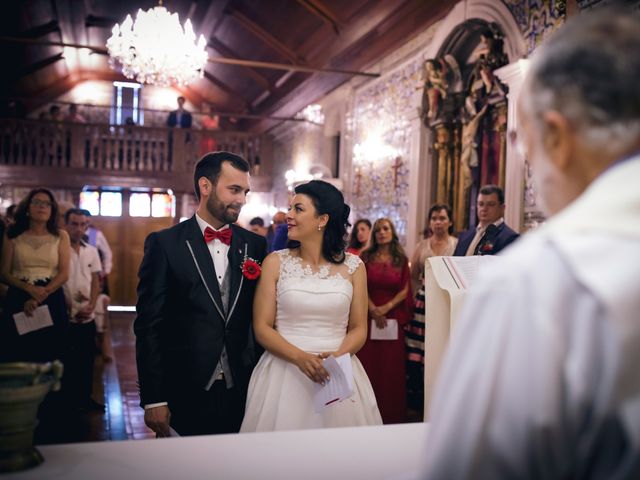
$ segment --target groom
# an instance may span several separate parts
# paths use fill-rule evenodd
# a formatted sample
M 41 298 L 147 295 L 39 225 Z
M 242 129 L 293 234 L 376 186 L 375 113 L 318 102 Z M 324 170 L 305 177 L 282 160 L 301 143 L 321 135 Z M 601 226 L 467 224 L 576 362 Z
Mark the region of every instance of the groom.
M 255 362 L 254 342 L 251 327 L 253 297 L 259 272 L 247 271 L 245 262 L 262 262 L 266 254 L 266 242 L 264 238 L 234 224 L 249 192 L 249 164 L 238 156 L 225 151 L 206 154 L 196 165 L 194 177 L 195 191 L 199 204 L 196 214 L 190 219 L 163 231 L 150 234 L 146 240 L 144 256 L 139 273 L 137 316 L 134 326 L 141 404 L 145 410 L 145 423 L 159 436 L 169 436 L 169 424 L 179 435 L 192 435 L 237 432 L 241 424 L 249 378 Z

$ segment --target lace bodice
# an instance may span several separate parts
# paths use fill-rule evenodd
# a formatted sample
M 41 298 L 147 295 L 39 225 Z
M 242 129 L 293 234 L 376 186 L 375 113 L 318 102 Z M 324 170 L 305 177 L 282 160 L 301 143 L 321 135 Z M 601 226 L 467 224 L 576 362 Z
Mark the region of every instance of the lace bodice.
M 301 257 L 292 256 L 289 249 L 284 249 L 276 252 L 280 258 L 280 279 L 285 280 L 294 278 L 301 279 L 307 278 L 324 279 L 341 279 L 351 281 L 347 278 L 353 274 L 361 262 L 360 258 L 350 253 L 346 253 L 345 261 L 341 264 L 325 264 L 315 273 L 310 265 L 303 265 Z
M 60 237 L 51 234 L 43 235 L 33 235 L 25 232 L 13 239 L 14 250 L 12 259 L 11 274 L 17 278 L 22 279 L 32 283 L 38 280 L 56 277 L 58 271 L 58 262 L 59 264 L 58 252 Z
M 323 265 L 317 272 L 310 265 L 305 265 L 299 257 L 291 255 L 289 249 L 276 251 L 280 259 L 280 271 L 277 286 L 277 309 L 275 325 L 280 334 L 293 344 L 307 351 L 318 352 L 336 350 L 346 334 L 353 291 L 351 277 L 361 263 L 360 257 L 347 253 L 345 260 L 342 264 Z

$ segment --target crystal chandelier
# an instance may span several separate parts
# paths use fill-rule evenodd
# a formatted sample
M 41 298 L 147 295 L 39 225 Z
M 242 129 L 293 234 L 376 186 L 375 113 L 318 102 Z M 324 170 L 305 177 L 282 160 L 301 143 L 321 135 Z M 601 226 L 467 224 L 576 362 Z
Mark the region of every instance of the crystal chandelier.
M 106 45 L 110 56 L 109 63 L 112 68 L 121 65 L 123 74 L 128 78 L 135 79 L 140 83 L 167 86 L 173 84 L 183 86 L 203 76 L 207 58 L 205 38 L 201 35 L 197 43 L 191 22 L 187 19 L 183 28 L 180 24 L 178 13 L 169 13 L 160 0 L 160 5 L 146 11 L 139 9 L 135 21 L 128 14 L 121 26 L 117 24 L 112 28 L 112 35 L 107 41 Z

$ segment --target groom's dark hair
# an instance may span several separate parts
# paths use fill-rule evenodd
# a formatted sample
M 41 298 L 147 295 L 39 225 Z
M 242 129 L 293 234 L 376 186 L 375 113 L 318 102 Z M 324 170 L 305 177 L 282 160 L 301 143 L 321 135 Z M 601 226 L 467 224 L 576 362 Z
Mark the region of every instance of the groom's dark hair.
M 225 162 L 231 163 L 233 167 L 244 172 L 249 172 L 250 166 L 246 160 L 235 154 L 225 151 L 206 153 L 198 162 L 195 167 L 194 176 L 194 184 L 195 194 L 198 201 L 200 200 L 200 194 L 198 182 L 199 178 L 204 177 L 210 180 L 214 186 L 216 185 L 220 174 L 222 164 Z

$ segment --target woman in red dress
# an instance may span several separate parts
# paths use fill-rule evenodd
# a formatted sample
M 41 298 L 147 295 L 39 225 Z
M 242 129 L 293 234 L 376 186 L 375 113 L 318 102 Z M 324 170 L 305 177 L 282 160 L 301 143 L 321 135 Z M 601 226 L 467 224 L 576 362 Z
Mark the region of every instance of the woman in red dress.
M 367 340 L 358 355 L 371 381 L 384 424 L 406 422 L 406 351 L 404 335 L 404 329 L 411 317 L 410 271 L 407 258 L 401 246 L 392 221 L 387 218 L 381 218 L 374 223 L 369 248 L 362 252 L 361 256 L 366 266 L 369 298 L 369 316 L 371 320 Z M 374 328 L 384 328 L 390 319 L 396 319 L 398 326 L 396 340 L 372 340 L 371 335 Z

